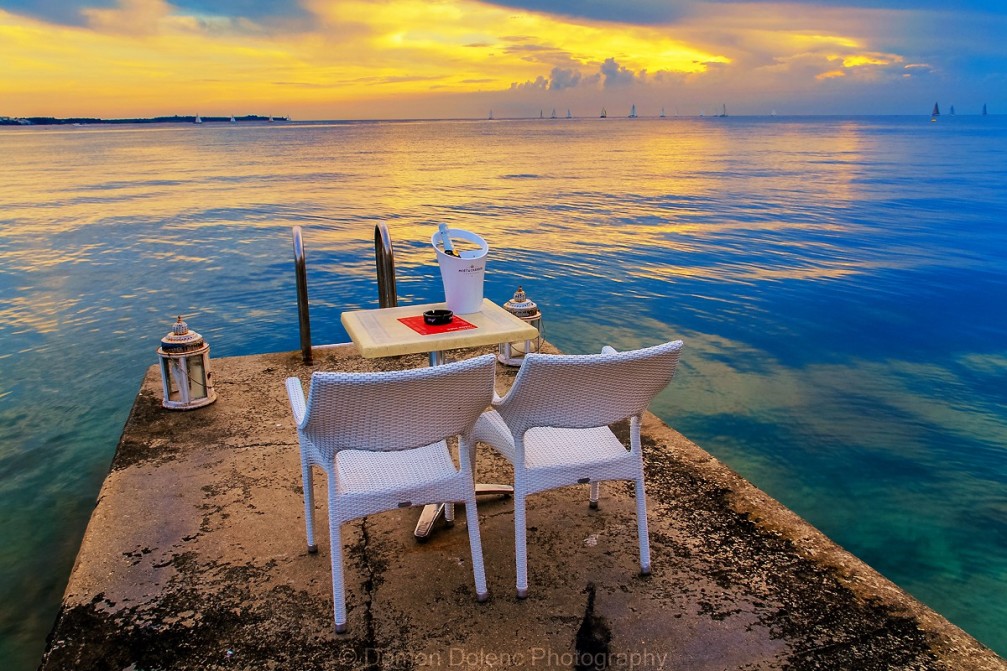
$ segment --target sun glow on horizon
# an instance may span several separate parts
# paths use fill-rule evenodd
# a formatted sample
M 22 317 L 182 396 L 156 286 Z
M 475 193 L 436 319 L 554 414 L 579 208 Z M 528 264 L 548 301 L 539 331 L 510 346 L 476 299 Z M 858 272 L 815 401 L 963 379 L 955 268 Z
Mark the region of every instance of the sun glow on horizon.
M 5 107 L 0 114 L 109 117 L 201 113 L 207 115 L 258 113 L 326 116 L 326 111 L 411 101 L 422 114 L 420 101 L 478 95 L 503 107 L 510 100 L 548 94 L 558 106 L 618 94 L 635 102 L 672 95 L 677 102 L 716 94 L 715 100 L 764 97 L 775 91 L 802 89 L 811 93 L 830 82 L 904 81 L 926 76 L 934 70 L 904 66 L 912 57 L 873 48 L 868 29 L 856 34 L 856 26 L 870 24 L 871 12 L 849 10 L 842 22 L 834 21 L 836 9 L 808 10 L 792 16 L 788 5 L 717 4 L 717 11 L 684 16 L 664 26 L 595 20 L 517 9 L 474 0 L 303 0 L 299 6 L 307 18 L 266 21 L 187 12 L 165 0 L 121 0 L 114 7 L 81 8 L 81 25 L 60 24 L 0 10 L 0 58 L 6 63 L 0 82 Z
M 2 91 L 30 108 L 24 114 L 97 114 L 109 109 L 164 113 L 165 103 L 229 114 L 239 103 L 253 106 L 286 98 L 295 104 L 418 95 L 431 91 L 462 93 L 489 89 L 502 90 L 549 74 L 553 68 L 566 67 L 594 75 L 608 58 L 630 72 L 700 73 L 711 63 L 728 63 L 727 56 L 691 47 L 653 28 L 574 22 L 532 12 L 517 12 L 473 1 L 390 0 L 377 10 L 369 0 L 309 4 L 320 24 L 316 30 L 277 35 L 208 28 L 192 17 L 177 16 L 163 0 L 124 0 L 118 9 L 86 9 L 87 27 L 52 25 L 0 11 L 0 54 L 11 67 L 2 79 Z

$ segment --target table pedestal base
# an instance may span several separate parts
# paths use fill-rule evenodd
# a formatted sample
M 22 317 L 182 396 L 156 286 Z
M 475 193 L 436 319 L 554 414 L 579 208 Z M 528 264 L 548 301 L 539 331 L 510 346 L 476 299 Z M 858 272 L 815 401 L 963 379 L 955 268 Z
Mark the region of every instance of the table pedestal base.
M 425 540 L 432 532 L 434 524 L 444 513 L 446 503 L 432 504 L 424 506 L 414 531 L 414 536 L 419 540 Z M 500 484 L 475 484 L 476 496 L 485 495 L 510 495 L 514 492 L 512 486 Z

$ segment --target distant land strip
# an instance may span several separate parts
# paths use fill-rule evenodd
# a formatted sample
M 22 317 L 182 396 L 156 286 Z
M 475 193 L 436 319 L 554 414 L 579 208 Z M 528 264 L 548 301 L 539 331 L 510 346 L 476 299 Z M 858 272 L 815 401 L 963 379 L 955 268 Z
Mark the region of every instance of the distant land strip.
M 235 117 L 228 116 L 222 117 L 201 117 L 197 115 L 182 116 L 181 115 L 147 118 L 102 119 L 98 118 L 65 118 L 43 117 L 12 117 L 0 116 L 0 125 L 78 125 L 101 124 L 131 124 L 154 123 L 204 123 L 217 122 L 282 121 L 288 121 L 289 117 L 279 116 L 279 117 L 255 115 L 247 115 Z

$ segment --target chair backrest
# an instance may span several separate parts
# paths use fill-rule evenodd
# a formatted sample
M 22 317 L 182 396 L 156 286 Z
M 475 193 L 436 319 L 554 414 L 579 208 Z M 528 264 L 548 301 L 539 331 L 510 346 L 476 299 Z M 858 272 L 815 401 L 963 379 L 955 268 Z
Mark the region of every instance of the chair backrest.
M 621 352 L 609 351 L 590 355 L 555 355 L 533 354 L 526 356 L 510 391 L 496 408 L 512 431 L 519 436 L 532 427 L 588 428 L 606 425 L 642 413 L 653 399 L 671 380 L 676 369 L 683 342 L 678 340 L 647 348 Z
M 375 373 L 317 372 L 312 374 L 305 415 L 298 429 L 326 458 L 332 458 L 337 451 L 345 449 L 380 451 L 407 449 L 423 446 L 468 431 L 492 400 L 496 356 L 487 355 L 434 367 Z

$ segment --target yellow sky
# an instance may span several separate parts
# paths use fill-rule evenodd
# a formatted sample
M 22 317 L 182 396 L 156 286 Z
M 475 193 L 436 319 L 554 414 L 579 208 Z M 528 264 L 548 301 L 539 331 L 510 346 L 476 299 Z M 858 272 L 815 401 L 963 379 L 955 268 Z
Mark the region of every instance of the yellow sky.
M 116 8 L 85 10 L 85 25 L 61 25 L 0 11 L 1 114 L 116 117 L 173 114 L 287 114 L 300 118 L 444 116 L 464 99 L 464 109 L 480 115 L 495 105 L 506 113 L 591 104 L 590 113 L 596 113 L 596 104 L 667 100 L 684 101 L 692 86 L 719 104 L 746 88 L 782 91 L 793 86 L 795 73 L 810 84 L 865 74 L 902 76 L 906 63 L 901 55 L 880 52 L 849 30 L 854 23 L 830 21 L 824 12 L 816 25 L 796 16 L 773 20 L 747 7 L 724 13 L 712 31 L 700 17 L 668 27 L 607 23 L 507 8 L 468 0 L 306 0 L 302 5 L 311 16 L 310 22 L 269 25 L 187 14 L 161 0 L 121 0 Z

